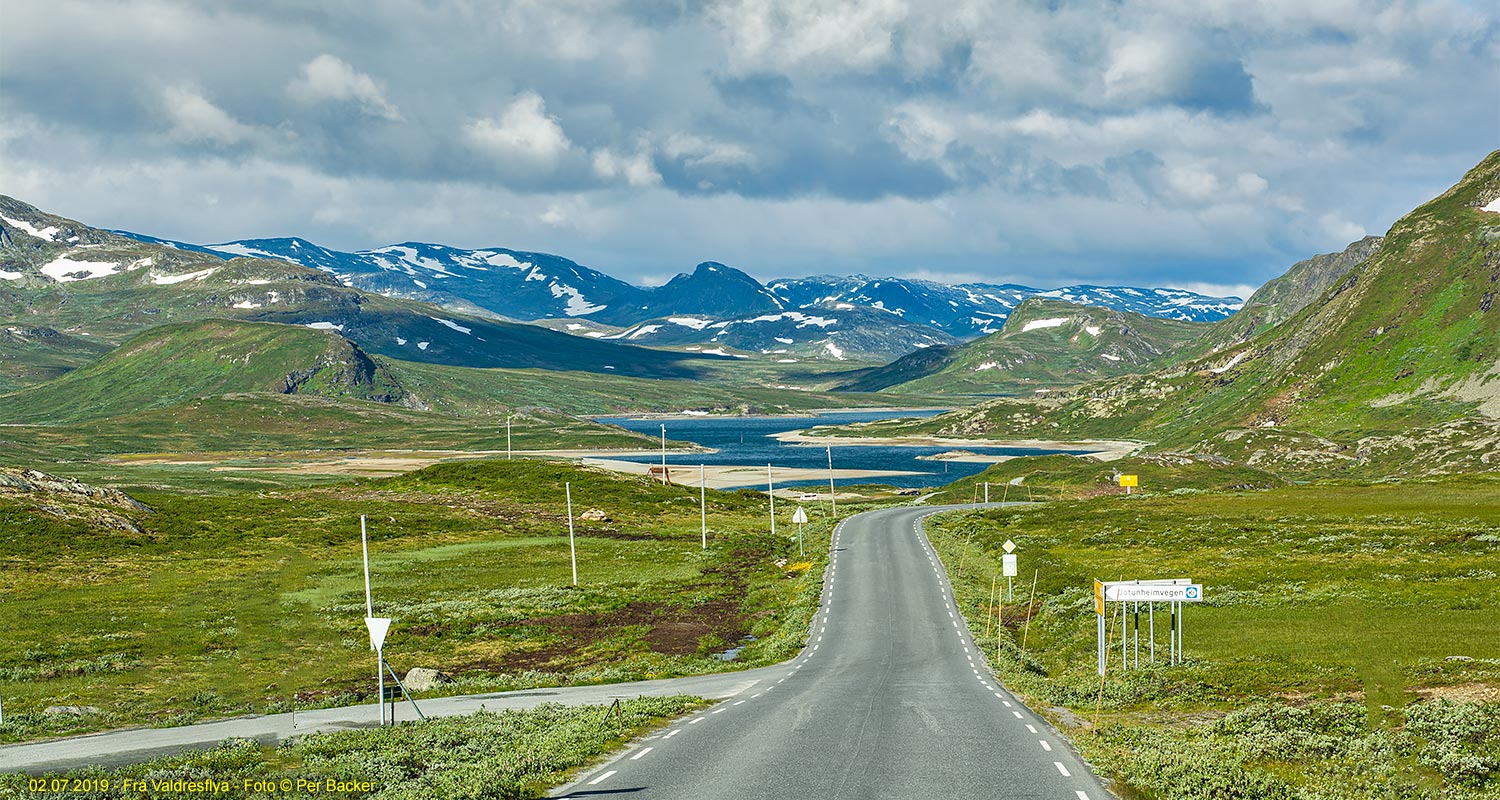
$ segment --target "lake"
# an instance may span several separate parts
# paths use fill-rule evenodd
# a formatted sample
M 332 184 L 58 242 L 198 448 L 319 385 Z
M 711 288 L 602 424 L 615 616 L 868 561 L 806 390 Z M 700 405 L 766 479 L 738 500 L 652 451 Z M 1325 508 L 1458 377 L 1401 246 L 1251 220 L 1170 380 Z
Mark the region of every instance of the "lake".
M 718 450 L 714 453 L 688 454 L 668 452 L 669 465 L 774 465 L 778 467 L 827 468 L 827 452 L 824 445 L 801 445 L 779 442 L 770 435 L 820 425 L 832 425 L 900 417 L 931 417 L 942 411 L 844 411 L 797 417 L 712 417 L 677 419 L 598 417 L 597 421 L 657 437 L 664 423 L 669 440 L 687 441 Z M 832 446 L 834 466 L 840 469 L 896 470 L 922 473 L 862 479 L 853 482 L 886 484 L 906 488 L 937 486 L 983 471 L 989 464 L 945 461 L 925 461 L 917 458 L 958 449 L 953 446 L 888 446 L 878 445 L 838 446 Z M 1013 455 L 1043 455 L 1061 451 L 1034 448 L 965 446 L 961 448 L 978 453 Z M 622 460 L 657 463 L 659 456 L 610 457 Z M 827 485 L 824 481 L 787 481 L 785 485 Z

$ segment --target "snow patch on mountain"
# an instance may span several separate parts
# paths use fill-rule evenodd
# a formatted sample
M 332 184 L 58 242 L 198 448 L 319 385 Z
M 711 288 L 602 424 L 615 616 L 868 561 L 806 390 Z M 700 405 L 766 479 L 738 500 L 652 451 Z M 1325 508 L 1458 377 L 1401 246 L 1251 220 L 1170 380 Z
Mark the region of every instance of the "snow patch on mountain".
M 97 278 L 117 274 L 119 265 L 112 262 L 75 261 L 64 255 L 39 268 L 41 272 L 59 282 L 69 282 Z
M 50 226 L 43 228 L 37 228 L 28 222 L 7 217 L 0 216 L 0 219 L 13 226 L 24 231 L 30 235 L 48 241 L 55 241 L 55 237 L 59 230 L 56 226 Z
M 211 275 L 217 271 L 215 267 L 199 271 L 175 275 L 152 275 L 152 283 L 158 285 L 171 285 L 194 280 L 201 280 Z
M 439 323 L 463 334 L 472 335 L 472 329 L 461 325 L 453 321 L 435 317 L 429 317 Z
M 342 332 L 345 325 L 324 321 L 305 324 L 305 327 L 320 330 L 334 330 Z
M 24 274 L 17 272 L 11 272 L 0 270 L 0 280 L 18 280 L 22 278 Z
M 1027 332 L 1032 330 L 1059 327 L 1069 322 L 1072 318 L 1066 317 L 1060 318 L 1050 318 L 1046 319 L 1029 321 L 1023 327 L 1021 332 Z
M 554 297 L 561 299 L 567 297 L 564 313 L 569 316 L 576 317 L 594 313 L 604 310 L 607 306 L 590 303 L 579 290 L 573 287 L 552 282 L 548 287 Z

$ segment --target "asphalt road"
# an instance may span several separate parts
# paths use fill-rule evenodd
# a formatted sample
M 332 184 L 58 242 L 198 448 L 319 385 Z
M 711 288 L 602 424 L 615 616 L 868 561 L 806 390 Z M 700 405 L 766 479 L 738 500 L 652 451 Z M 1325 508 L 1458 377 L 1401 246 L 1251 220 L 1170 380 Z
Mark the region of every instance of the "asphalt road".
M 621 796 L 657 800 L 715 798 L 719 800 L 969 798 L 1095 800 L 1111 797 L 1065 740 L 994 681 L 956 608 L 945 573 L 921 530 L 921 519 L 938 509 L 900 508 L 862 514 L 845 521 L 836 535 L 821 608 L 804 653 L 739 693 L 648 738 L 554 793 L 555 797 Z
M 865 513 L 848 519 L 838 528 L 820 610 L 805 651 L 791 663 L 753 670 L 665 680 L 440 698 L 420 701 L 426 716 L 464 715 L 481 709 L 526 708 L 549 702 L 596 704 L 645 695 L 691 694 L 722 701 L 643 740 L 554 794 L 569 797 L 623 795 L 635 798 L 859 798 L 1049 798 L 1102 800 L 1111 796 L 1050 724 L 1034 715 L 994 681 L 955 606 L 945 573 L 920 529 L 921 520 L 942 507 L 905 507 Z M 372 705 L 233 719 L 173 728 L 135 729 L 0 747 L 0 771 L 44 772 L 93 765 L 115 766 L 242 737 L 269 743 L 310 732 L 374 726 L 378 714 Z M 400 704 L 397 718 L 412 718 L 410 705 Z

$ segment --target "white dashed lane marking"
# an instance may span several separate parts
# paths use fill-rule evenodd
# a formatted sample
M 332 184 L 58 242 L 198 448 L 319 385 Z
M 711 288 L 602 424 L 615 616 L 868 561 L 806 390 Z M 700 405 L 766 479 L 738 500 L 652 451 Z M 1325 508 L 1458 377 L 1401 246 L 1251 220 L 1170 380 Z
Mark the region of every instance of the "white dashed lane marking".
M 1049 743 L 1045 740 L 1039 740 L 1039 743 L 1044 750 L 1050 752 L 1052 748 Z
M 653 747 L 646 747 L 641 750 L 631 757 L 630 760 L 637 760 L 643 757 L 653 750 Z
M 1029 732 L 1034 734 L 1038 733 L 1037 729 L 1033 725 L 1027 724 L 1026 726 Z
M 617 773 L 617 770 L 610 770 L 593 779 L 588 782 L 588 785 L 597 785 Z
M 1054 766 L 1058 769 L 1062 776 L 1067 777 L 1071 777 L 1071 773 L 1067 769 L 1061 762 L 1054 762 Z
M 679 728 L 673 730 L 664 736 L 663 739 L 669 739 L 676 735 L 683 730 Z

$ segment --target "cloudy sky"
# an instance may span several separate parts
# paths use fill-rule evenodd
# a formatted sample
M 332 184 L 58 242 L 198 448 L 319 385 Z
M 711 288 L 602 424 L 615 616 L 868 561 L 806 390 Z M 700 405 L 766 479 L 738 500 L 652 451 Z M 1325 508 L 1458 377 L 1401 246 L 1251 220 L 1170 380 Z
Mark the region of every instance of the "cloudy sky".
M 295 234 L 341 250 L 412 240 L 550 251 L 639 283 L 658 283 L 704 259 L 734 264 L 763 279 L 826 272 L 1021 282 L 1042 287 L 1077 282 L 1247 289 L 1303 258 L 1375 232 L 1449 185 L 1500 143 L 1500 16 L 1491 2 L 1330 0 L 969 1 L 815 0 L 461 2 L 390 0 L 221 2 L 13 0 L 0 27 L 0 192 L 91 224 L 199 242 Z

